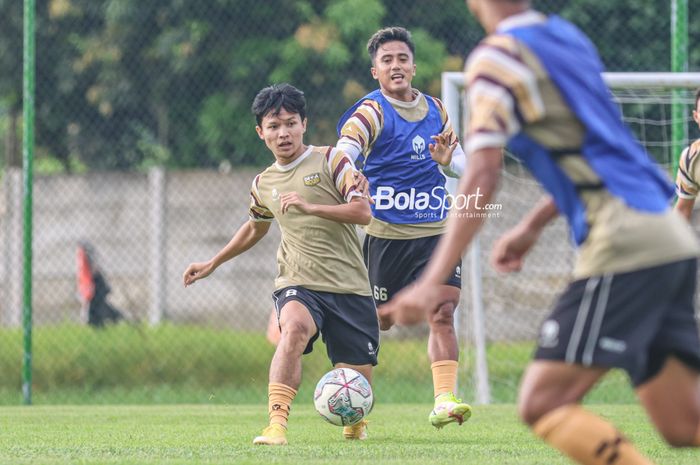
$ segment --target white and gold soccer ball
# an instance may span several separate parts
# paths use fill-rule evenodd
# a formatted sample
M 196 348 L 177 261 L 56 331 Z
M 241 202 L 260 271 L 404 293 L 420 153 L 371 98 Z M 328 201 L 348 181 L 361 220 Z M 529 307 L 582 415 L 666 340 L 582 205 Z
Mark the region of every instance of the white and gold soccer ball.
M 371 412 L 373 405 L 373 394 L 370 384 L 362 374 L 355 370 L 348 368 L 337 368 L 324 375 L 319 381 L 314 392 L 314 400 L 315 408 L 322 417 L 330 423 L 339 426 L 347 426 L 356 424 Z

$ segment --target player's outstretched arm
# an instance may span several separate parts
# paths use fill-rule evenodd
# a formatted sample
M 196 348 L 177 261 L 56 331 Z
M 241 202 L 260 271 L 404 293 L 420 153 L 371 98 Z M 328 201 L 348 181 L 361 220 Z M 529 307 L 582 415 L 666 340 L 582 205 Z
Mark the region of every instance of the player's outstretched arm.
M 282 214 L 286 214 L 292 206 L 293 207 L 304 213 L 342 223 L 359 224 L 364 225 L 369 224 L 371 217 L 371 210 L 367 198 L 358 196 L 352 197 L 349 203 L 330 205 L 312 204 L 305 201 L 300 195 L 295 192 L 290 192 L 280 196 L 280 202 Z
M 462 254 L 480 228 L 484 221 L 476 202 L 463 202 L 464 208 L 451 210 L 446 230 L 421 277 L 412 285 L 398 293 L 392 300 L 378 309 L 380 319 L 386 324 L 392 322 L 402 325 L 414 324 L 425 320 L 427 313 L 442 304 L 440 300 L 440 288 L 456 265 Z M 459 187 L 459 195 L 472 196 L 478 192 L 482 202 L 489 203 L 496 191 L 501 172 L 502 156 L 500 148 L 484 148 L 475 152 L 470 158 L 470 168 L 462 178 Z
M 552 220 L 557 217 L 559 213 L 552 197 L 546 196 L 523 218 L 519 224 L 502 235 L 494 244 L 491 254 L 491 264 L 499 272 L 511 272 L 520 270 L 525 256 L 536 242 L 545 226 Z
M 188 266 L 183 275 L 183 281 L 185 286 L 192 284 L 198 280 L 205 278 L 211 274 L 218 266 L 253 247 L 269 230 L 271 222 L 263 221 L 254 221 L 250 220 L 239 228 L 227 245 L 218 252 L 213 258 L 206 262 L 200 262 L 192 263 Z

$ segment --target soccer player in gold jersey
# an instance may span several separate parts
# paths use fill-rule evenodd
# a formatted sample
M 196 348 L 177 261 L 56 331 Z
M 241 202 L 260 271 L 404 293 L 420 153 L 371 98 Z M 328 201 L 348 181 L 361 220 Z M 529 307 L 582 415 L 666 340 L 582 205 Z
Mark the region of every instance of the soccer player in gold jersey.
M 301 381 L 301 355 L 311 352 L 315 341 L 321 334 L 330 360 L 335 367 L 350 367 L 363 374 L 370 383 L 379 347 L 379 330 L 376 311 L 354 224 L 368 224 L 371 214 L 368 199 L 358 190 L 353 163 L 344 153 L 333 147 L 316 147 L 305 144 L 303 138 L 307 125 L 304 94 L 287 83 L 264 88 L 256 95 L 252 108 L 257 122 L 256 131 L 274 156 L 275 162 L 254 179 L 251 190 L 249 221 L 242 225 L 227 245 L 208 261 L 189 264 L 183 276 L 185 287 L 208 276 L 218 267 L 254 246 L 268 231 L 273 220 L 277 220 L 283 233 L 276 258 L 279 270 L 275 283 L 274 299 L 281 334 L 269 370 L 269 425 L 253 442 L 260 445 L 287 445 L 287 425 L 291 405 Z M 363 439 L 367 437 L 366 420 L 343 429 L 346 439 Z

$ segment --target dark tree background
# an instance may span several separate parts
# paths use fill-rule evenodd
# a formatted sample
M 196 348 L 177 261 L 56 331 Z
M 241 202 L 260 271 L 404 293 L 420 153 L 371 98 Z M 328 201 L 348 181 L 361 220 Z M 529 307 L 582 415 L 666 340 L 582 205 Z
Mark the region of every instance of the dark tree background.
M 440 72 L 461 70 L 465 57 L 484 33 L 470 16 L 462 0 L 170 0 L 42 0 L 37 2 L 37 167 L 42 172 L 79 172 L 89 170 L 139 170 L 156 164 L 177 168 L 258 165 L 269 163 L 269 155 L 256 137 L 249 106 L 257 90 L 273 82 L 288 81 L 304 90 L 309 98 L 309 143 L 334 144 L 336 119 L 349 104 L 374 87 L 365 46 L 368 37 L 381 26 L 402 25 L 412 30 L 416 42 L 418 73 L 414 84 L 425 92 L 440 95 Z M 544 12 L 556 12 L 578 24 L 597 44 L 608 69 L 618 71 L 668 71 L 670 67 L 670 3 L 666 0 L 618 0 L 610 3 L 596 0 L 540 0 L 534 4 Z M 0 0 L 0 128 L 2 165 L 18 165 L 20 160 L 22 1 Z M 692 15 L 700 9 L 700 0 L 690 0 L 690 70 L 700 69 L 700 24 Z

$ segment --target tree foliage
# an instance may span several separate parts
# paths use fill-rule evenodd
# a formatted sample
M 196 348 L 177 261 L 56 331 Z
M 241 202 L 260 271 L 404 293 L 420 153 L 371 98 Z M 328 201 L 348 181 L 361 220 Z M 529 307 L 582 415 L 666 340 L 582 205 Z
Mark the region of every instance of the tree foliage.
M 255 134 L 250 105 L 257 90 L 274 82 L 288 81 L 305 91 L 309 106 L 309 143 L 334 144 L 336 120 L 347 106 L 376 86 L 369 72 L 370 64 L 365 48 L 368 37 L 381 26 L 402 25 L 412 30 L 417 48 L 415 86 L 431 94 L 440 94 L 440 72 L 460 69 L 467 54 L 484 34 L 460 0 L 239 0 L 48 0 L 37 3 L 37 83 L 36 87 L 38 160 L 53 160 L 63 170 L 141 169 L 156 164 L 172 167 L 215 167 L 223 165 L 259 165 L 269 163 L 269 155 Z M 668 71 L 670 64 L 670 8 L 666 0 L 620 0 L 615 2 L 542 0 L 534 4 L 546 12 L 555 11 L 579 25 L 596 42 L 608 67 L 614 70 Z M 17 120 L 21 104 L 21 1 L 0 0 L 0 68 L 9 72 L 0 73 L 0 134 L 6 141 L 0 148 L 7 153 L 16 132 L 7 121 Z M 700 0 L 690 0 L 690 44 L 700 40 L 700 26 L 692 21 L 693 11 L 700 11 Z M 691 69 L 700 66 L 700 51 L 691 49 Z

